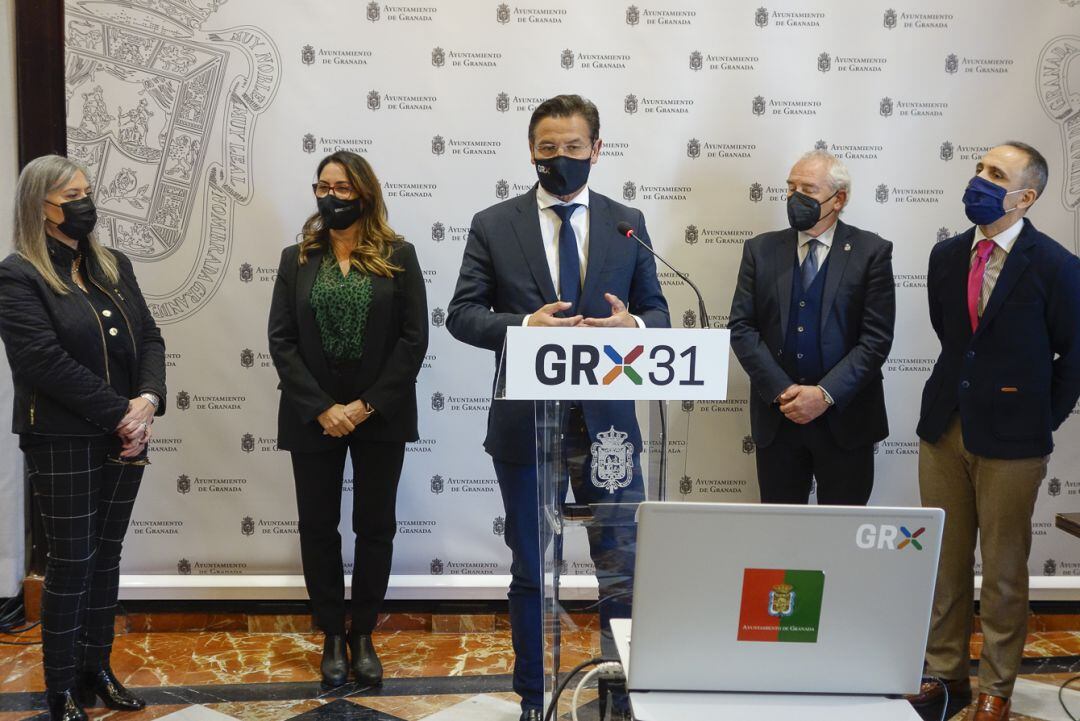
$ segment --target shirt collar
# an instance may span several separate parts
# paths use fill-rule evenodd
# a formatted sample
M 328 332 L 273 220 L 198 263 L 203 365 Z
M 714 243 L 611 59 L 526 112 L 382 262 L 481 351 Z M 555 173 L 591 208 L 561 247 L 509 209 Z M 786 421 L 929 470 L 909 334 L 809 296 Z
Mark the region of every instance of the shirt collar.
M 546 209 L 556 205 L 563 205 L 565 203 L 547 191 L 542 186 L 537 185 L 536 197 L 538 206 L 540 210 Z M 587 183 L 582 190 L 569 204 L 580 204 L 587 208 L 589 207 L 589 201 L 590 191 Z
M 73 249 L 68 245 L 49 235 L 46 235 L 46 244 L 48 252 L 54 261 L 66 266 L 71 264 L 81 253 L 83 242 L 79 243 L 79 250 Z
M 1021 218 L 991 239 L 1003 250 L 1008 254 L 1017 238 L 1023 229 L 1023 219 Z M 972 249 L 982 240 L 987 238 L 981 226 L 975 226 L 975 234 L 972 245 Z
M 830 249 L 838 222 L 834 222 L 831 226 L 815 238 L 813 238 L 804 231 L 799 231 L 799 245 L 803 246 L 809 243 L 812 239 L 816 239 L 824 245 L 826 249 Z

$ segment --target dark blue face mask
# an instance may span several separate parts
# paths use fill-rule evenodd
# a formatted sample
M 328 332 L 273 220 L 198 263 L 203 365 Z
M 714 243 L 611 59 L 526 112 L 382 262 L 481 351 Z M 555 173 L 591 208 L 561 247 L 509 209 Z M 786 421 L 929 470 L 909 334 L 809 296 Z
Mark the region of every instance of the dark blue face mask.
M 976 175 L 969 183 L 963 196 L 963 201 L 967 218 L 976 225 L 985 226 L 992 224 L 1008 212 L 1017 211 L 1016 207 L 1006 210 L 1003 204 L 1006 196 L 1013 193 L 1023 192 L 1028 189 L 1008 191 L 1004 188 Z
M 559 155 L 553 158 L 534 160 L 540 185 L 550 193 L 556 196 L 566 196 L 576 191 L 586 184 L 591 168 L 591 157 L 580 159 Z

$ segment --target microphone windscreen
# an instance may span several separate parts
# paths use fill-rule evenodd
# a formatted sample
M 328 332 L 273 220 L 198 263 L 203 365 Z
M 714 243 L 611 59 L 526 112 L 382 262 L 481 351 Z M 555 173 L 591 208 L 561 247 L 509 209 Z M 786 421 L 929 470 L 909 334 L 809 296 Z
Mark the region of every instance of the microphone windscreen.
M 616 228 L 619 233 L 625 236 L 630 237 L 634 233 L 634 229 L 632 225 L 627 222 L 623 221 L 617 224 Z

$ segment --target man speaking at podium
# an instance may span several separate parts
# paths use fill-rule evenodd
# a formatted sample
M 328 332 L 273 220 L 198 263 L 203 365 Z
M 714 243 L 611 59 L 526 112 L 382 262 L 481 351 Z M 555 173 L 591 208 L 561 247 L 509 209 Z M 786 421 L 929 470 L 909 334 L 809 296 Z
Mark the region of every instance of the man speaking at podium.
M 446 326 L 457 340 L 495 352 L 498 362 L 508 327 L 670 327 L 669 311 L 658 282 L 653 256 L 643 247 L 615 231 L 620 221 L 630 223 L 645 243 L 649 242 L 641 213 L 588 189 L 589 172 L 600 156 L 599 115 L 594 104 L 576 95 L 558 95 L 535 107 L 528 129 L 530 154 L 540 183 L 529 192 L 479 212 L 473 219 L 454 296 L 449 305 Z M 539 721 L 543 697 L 541 578 L 537 484 L 537 446 L 533 402 L 497 400 L 490 406 L 485 449 L 492 457 L 506 512 L 505 540 L 512 553 L 512 579 L 508 595 L 515 664 L 513 686 L 522 699 L 522 720 Z M 612 494 L 590 482 L 591 444 L 611 428 L 626 434 L 637 455 L 642 446 L 632 401 L 595 401 L 569 404 L 563 416 L 564 444 L 576 500 L 581 503 L 643 500 L 638 460 L 630 486 Z M 600 609 L 603 638 L 610 638 L 609 618 L 628 615 L 635 530 L 632 526 L 621 531 L 589 529 L 589 540 L 601 593 Z M 624 694 L 613 702 L 616 714 L 627 714 L 628 705 Z
M 790 228 L 760 235 L 746 242 L 729 320 L 733 350 L 751 379 L 750 410 L 761 501 L 768 503 L 807 503 L 815 477 L 819 504 L 866 505 L 874 483 L 874 443 L 888 436 L 881 369 L 892 344 L 895 315 L 895 293 L 891 262 L 892 243 L 838 220 L 850 192 L 850 175 L 840 159 L 822 150 L 804 154 L 789 173 L 787 208 Z

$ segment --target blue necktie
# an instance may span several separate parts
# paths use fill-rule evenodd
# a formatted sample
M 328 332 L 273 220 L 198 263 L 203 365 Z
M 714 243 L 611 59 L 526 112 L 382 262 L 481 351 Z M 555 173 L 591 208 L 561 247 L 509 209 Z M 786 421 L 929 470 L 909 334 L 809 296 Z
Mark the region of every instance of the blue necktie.
M 806 257 L 801 265 L 801 279 L 803 291 L 806 291 L 812 283 L 818 271 L 819 267 L 817 257 L 815 252 L 816 248 L 821 242 L 816 239 L 811 239 L 807 245 L 807 253 Z
M 561 220 L 558 243 L 559 271 L 559 290 L 560 300 L 572 303 L 571 308 L 564 312 L 567 317 L 576 315 L 581 283 L 577 238 L 569 219 L 576 209 L 583 206 L 575 204 L 557 205 L 551 207 Z

